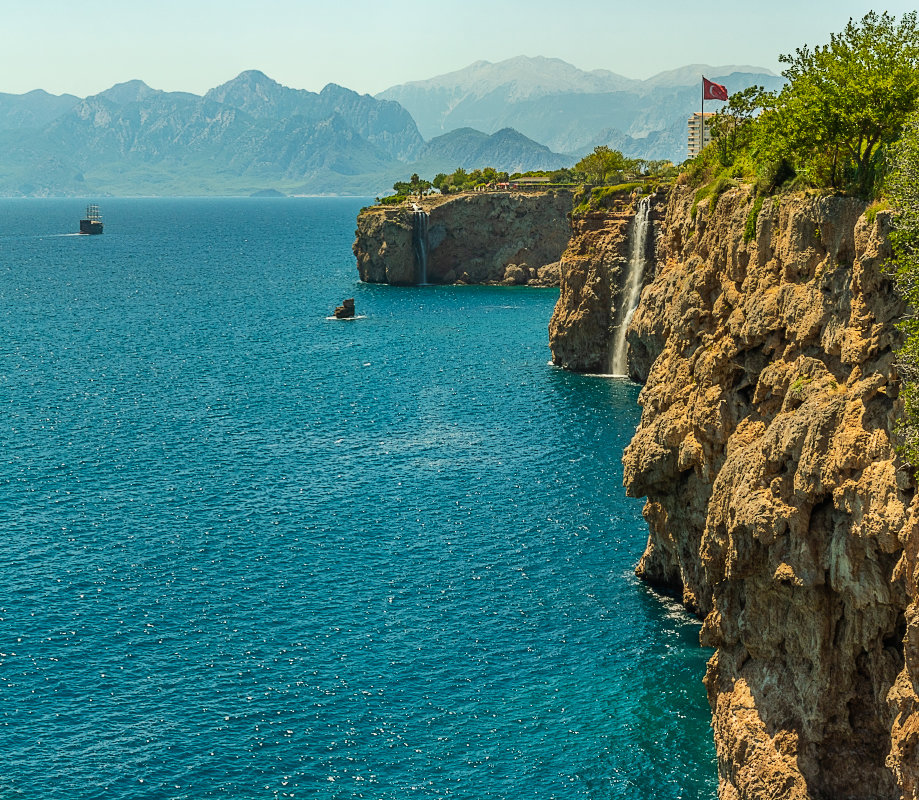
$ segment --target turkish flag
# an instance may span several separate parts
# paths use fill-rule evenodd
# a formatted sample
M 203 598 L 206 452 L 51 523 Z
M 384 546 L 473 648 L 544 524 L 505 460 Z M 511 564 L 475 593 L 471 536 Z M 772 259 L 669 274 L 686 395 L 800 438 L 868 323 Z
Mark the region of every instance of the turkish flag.
M 728 94 L 726 86 L 710 81 L 703 76 L 703 100 L 713 100 L 728 101 Z

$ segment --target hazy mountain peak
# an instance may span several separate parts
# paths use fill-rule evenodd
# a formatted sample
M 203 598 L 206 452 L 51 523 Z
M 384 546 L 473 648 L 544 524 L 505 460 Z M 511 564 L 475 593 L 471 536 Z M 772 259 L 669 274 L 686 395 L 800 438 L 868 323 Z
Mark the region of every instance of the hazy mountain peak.
M 247 70 L 228 81 L 208 91 L 205 95 L 205 99 L 238 108 L 257 118 L 281 119 L 297 113 L 304 101 L 317 95 L 284 86 L 258 70 Z
M 23 98 L 27 98 L 35 100 L 44 100 L 52 98 L 67 98 L 76 101 L 80 99 L 73 95 L 69 94 L 54 95 L 43 89 L 35 89 L 18 96 Z
M 510 96 L 517 100 L 569 92 L 592 92 L 616 91 L 640 82 L 605 70 L 586 72 L 558 58 L 519 55 L 496 63 L 482 60 L 477 61 L 462 69 L 420 81 L 414 81 L 387 89 L 376 96 L 386 99 L 400 100 L 400 96 L 420 91 L 448 90 L 460 95 L 483 97 L 500 88 L 507 90 Z
M 0 130 L 32 129 L 42 126 L 63 115 L 81 102 L 80 98 L 70 94 L 54 95 L 39 88 L 20 95 L 0 93 Z
M 223 102 L 227 96 L 244 96 L 258 95 L 263 97 L 281 92 L 292 92 L 297 91 L 283 86 L 259 70 L 246 70 L 230 80 L 210 90 L 205 94 L 206 98 Z
M 346 96 L 351 97 L 360 97 L 361 95 L 353 90 L 335 83 L 329 83 L 320 91 L 319 96 L 323 98 Z
M 465 126 L 434 138 L 424 147 L 418 167 L 429 174 L 446 169 L 455 169 L 458 165 L 470 170 L 487 164 L 500 170 L 521 171 L 532 169 L 553 169 L 571 164 L 570 157 L 552 152 L 549 148 L 530 139 L 512 128 L 504 128 L 490 135 Z
M 766 75 L 772 77 L 776 77 L 772 71 L 766 68 L 752 65 L 726 65 L 693 64 L 661 72 L 642 82 L 644 88 L 653 88 L 661 86 L 688 86 L 700 83 L 703 75 L 710 79 L 727 76 L 736 73 L 759 75 Z
M 147 85 L 144 81 L 136 79 L 116 84 L 97 95 L 113 103 L 120 105 L 142 101 L 156 94 L 161 94 L 161 90 L 156 90 Z
M 604 69 L 585 71 L 558 58 L 519 56 L 496 63 L 479 60 L 460 70 L 390 88 L 376 97 L 396 101 L 411 113 L 424 137 L 435 137 L 455 129 L 469 127 L 489 133 L 510 127 L 558 152 L 579 154 L 600 136 L 621 137 L 639 156 L 651 152 L 678 160 L 685 156 L 686 118 L 699 104 L 702 75 L 726 85 L 730 94 L 757 83 L 773 89 L 783 82 L 766 68 L 754 66 L 693 64 L 662 72 L 646 80 L 628 78 Z M 652 134 L 660 134 L 653 144 L 648 137 Z
M 259 70 L 252 69 L 243 71 L 239 75 L 222 85 L 224 87 L 234 85 L 254 87 L 258 86 L 277 87 L 286 88 L 263 72 Z

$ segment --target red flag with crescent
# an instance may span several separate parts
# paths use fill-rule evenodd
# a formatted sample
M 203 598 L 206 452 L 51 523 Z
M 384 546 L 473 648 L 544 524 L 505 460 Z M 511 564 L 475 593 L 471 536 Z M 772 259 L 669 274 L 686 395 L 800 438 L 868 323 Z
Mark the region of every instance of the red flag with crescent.
M 728 101 L 728 96 L 726 86 L 710 81 L 703 76 L 703 99 L 708 100 L 713 100 Z

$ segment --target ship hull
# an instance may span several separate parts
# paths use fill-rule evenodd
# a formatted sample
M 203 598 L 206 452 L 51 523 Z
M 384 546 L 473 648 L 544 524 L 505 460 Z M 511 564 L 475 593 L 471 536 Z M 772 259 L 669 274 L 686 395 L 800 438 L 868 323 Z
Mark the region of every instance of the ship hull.
M 95 235 L 103 233 L 103 223 L 98 221 L 87 219 L 82 219 L 80 222 L 80 234 L 86 234 Z

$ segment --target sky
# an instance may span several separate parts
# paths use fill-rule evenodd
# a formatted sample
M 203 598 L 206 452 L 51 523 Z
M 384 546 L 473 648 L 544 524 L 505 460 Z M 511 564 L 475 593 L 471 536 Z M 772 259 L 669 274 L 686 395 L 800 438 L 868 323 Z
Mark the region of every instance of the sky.
M 331 81 L 362 93 L 376 93 L 393 85 L 457 70 L 477 60 L 498 61 L 519 55 L 557 57 L 585 70 L 605 69 L 637 79 L 691 63 L 757 65 L 780 73 L 779 53 L 792 53 L 798 46 L 823 44 L 851 18 L 860 19 L 873 6 L 853 0 L 773 0 L 753 2 L 636 0 L 429 0 L 422 2 L 379 0 L 77 0 L 5 0 L 0 28 L 0 92 L 20 94 L 37 88 L 87 97 L 125 80 L 141 79 L 156 89 L 202 93 L 248 69 L 259 69 L 286 86 L 317 91 Z M 907 1 L 874 7 L 900 17 L 911 8 Z

